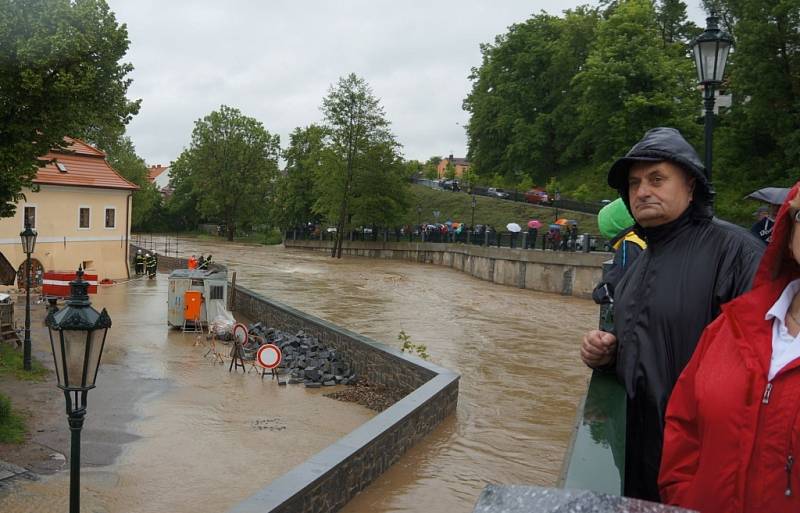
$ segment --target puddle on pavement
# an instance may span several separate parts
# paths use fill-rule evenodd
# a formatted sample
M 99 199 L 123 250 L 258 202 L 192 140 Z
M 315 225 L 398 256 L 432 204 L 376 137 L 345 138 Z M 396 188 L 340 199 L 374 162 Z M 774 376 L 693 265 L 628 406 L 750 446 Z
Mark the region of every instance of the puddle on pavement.
M 310 390 L 298 386 L 280 387 L 268 377 L 263 380 L 254 372 L 246 375 L 229 373 L 227 366 L 213 364 L 211 358 L 204 358 L 206 343 L 196 346 L 197 336 L 168 329 L 166 322 L 167 277 L 160 274 L 155 282 L 143 280 L 103 288 L 93 300 L 93 307 L 107 307 L 113 322 L 98 379 L 98 388 L 89 392 L 89 405 L 82 438 L 81 511 L 96 513 L 223 512 L 375 415 L 359 405 L 335 401 L 321 396 L 333 389 Z M 62 513 L 68 506 L 69 475 L 64 472 L 33 482 L 18 481 L 10 490 L 0 491 L 0 510 L 4 513 Z M 62 417 L 61 437 L 69 436 L 62 404 L 51 413 Z M 42 328 L 35 332 L 35 349 L 44 351 Z
M 453 513 L 471 511 L 479 493 L 487 483 L 522 483 L 551 486 L 556 483 L 575 418 L 577 404 L 585 392 L 589 371 L 579 362 L 579 341 L 597 322 L 597 307 L 590 301 L 490 284 L 449 268 L 400 261 L 357 258 L 330 259 L 327 254 L 271 247 L 180 239 L 180 254 L 210 254 L 237 272 L 237 282 L 250 289 L 398 348 L 397 334 L 403 329 L 415 344 L 425 344 L 433 362 L 461 373 L 458 414 L 448 419 L 344 508 L 344 513 L 401 512 L 405 511 Z M 156 250 L 162 252 L 166 241 L 156 238 Z

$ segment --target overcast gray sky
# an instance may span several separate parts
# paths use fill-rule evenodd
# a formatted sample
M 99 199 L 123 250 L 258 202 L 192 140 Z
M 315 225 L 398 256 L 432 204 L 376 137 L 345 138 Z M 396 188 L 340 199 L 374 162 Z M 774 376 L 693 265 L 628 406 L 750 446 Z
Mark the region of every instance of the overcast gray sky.
M 127 23 L 131 45 L 126 59 L 135 66 L 129 97 L 142 99 L 142 108 L 127 129 L 139 153 L 150 164 L 169 164 L 189 143 L 194 122 L 223 104 L 238 108 L 246 115 L 259 119 L 270 132 L 280 134 L 283 148 L 288 142 L 288 135 L 294 128 L 322 120 L 319 106 L 330 85 L 352 71 L 365 79 L 380 100 L 406 158 L 424 160 L 433 155 L 466 156 L 466 138 L 462 126 L 469 118 L 460 105 L 470 89 L 469 69 L 480 64 L 479 45 L 506 31 L 507 27 L 543 10 L 553 14 L 586 2 L 567 0 L 493 0 L 400 1 L 368 0 L 313 1 L 305 0 L 214 0 L 107 0 L 120 23 Z M 689 16 L 702 27 L 705 19 L 698 0 L 688 0 Z

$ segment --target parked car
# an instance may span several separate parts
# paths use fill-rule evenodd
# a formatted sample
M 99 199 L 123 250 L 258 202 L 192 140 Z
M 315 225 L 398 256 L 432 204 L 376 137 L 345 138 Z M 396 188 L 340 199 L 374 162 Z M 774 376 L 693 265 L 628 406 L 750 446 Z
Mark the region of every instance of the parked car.
M 550 202 L 547 192 L 539 189 L 533 189 L 525 193 L 524 197 L 526 202 L 536 204 L 546 204 Z
M 442 182 L 441 183 L 441 188 L 445 189 L 446 190 L 450 190 L 456 192 L 460 191 L 460 185 L 458 180 L 446 180 Z
M 488 189 L 487 194 L 487 195 L 496 197 L 504 199 L 508 199 L 510 196 L 510 194 L 506 192 L 502 189 L 492 187 Z

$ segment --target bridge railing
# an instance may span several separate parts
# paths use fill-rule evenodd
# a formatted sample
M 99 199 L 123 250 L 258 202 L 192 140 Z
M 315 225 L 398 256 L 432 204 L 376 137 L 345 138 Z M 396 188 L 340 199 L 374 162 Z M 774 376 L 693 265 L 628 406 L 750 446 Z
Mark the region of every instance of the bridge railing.
M 591 490 L 616 495 L 623 495 L 625 461 L 626 393 L 613 372 L 606 372 L 595 370 L 592 374 L 586 394 L 578 409 L 573 434 L 563 461 L 559 484 L 562 488 Z M 602 329 L 606 305 L 601 305 L 600 324 Z M 610 266 L 612 261 L 604 262 L 604 273 Z
M 535 237 L 531 237 L 526 229 L 520 232 L 485 230 L 476 231 L 468 230 L 455 231 L 421 230 L 416 227 L 406 228 L 363 228 L 346 232 L 344 236 L 347 241 L 398 242 L 457 243 L 485 246 L 531 249 L 543 249 L 590 252 L 595 251 L 607 252 L 611 249 L 609 241 L 601 237 L 588 234 L 579 234 L 573 238 L 565 231 L 559 240 L 552 240 L 546 236 L 547 230 L 538 229 Z M 284 240 L 311 240 L 330 241 L 335 240 L 336 232 L 316 229 L 298 228 L 284 232 Z M 584 244 L 588 239 L 588 247 Z

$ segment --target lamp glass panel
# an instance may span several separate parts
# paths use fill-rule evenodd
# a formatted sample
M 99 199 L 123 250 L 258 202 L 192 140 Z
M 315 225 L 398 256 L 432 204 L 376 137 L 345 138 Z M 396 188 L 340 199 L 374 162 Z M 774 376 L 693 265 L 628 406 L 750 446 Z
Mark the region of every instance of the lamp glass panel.
M 717 61 L 715 79 L 716 81 L 721 82 L 723 79 L 724 71 L 726 64 L 727 59 L 730 49 L 730 44 L 724 41 L 720 41 L 719 46 L 719 50 L 717 53 Z
M 697 46 L 701 47 L 701 57 L 703 68 L 702 82 L 714 81 L 716 74 L 716 59 L 717 41 L 706 41 L 704 42 L 700 42 Z
M 96 378 L 103 349 L 105 338 L 107 333 L 107 329 L 98 329 L 89 332 L 89 339 L 90 346 L 89 350 L 87 379 L 86 386 L 95 386 Z
M 29 254 L 34 252 L 34 250 L 36 239 L 36 234 L 34 231 L 32 235 L 21 235 L 21 239 L 24 253 Z
M 50 339 L 58 382 L 59 386 L 66 386 L 64 375 L 63 355 L 60 335 L 61 333 L 59 330 L 49 329 Z
M 81 330 L 63 330 L 64 347 L 66 364 L 66 386 L 69 388 L 81 388 L 85 386 L 84 379 L 84 367 L 87 351 L 87 331 Z
M 692 48 L 695 61 L 695 64 L 698 76 L 698 82 L 704 82 L 703 71 L 703 67 L 702 50 L 701 45 L 697 42 Z

